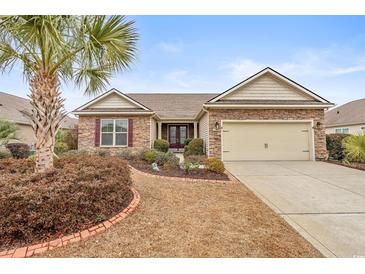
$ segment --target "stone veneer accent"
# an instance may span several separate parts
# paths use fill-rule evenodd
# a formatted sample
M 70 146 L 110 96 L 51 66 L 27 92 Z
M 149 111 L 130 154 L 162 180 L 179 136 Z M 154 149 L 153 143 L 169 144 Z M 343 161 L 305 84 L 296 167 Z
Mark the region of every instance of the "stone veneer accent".
M 133 144 L 132 148 L 150 148 L 150 124 L 151 120 L 149 115 L 121 116 L 122 115 L 117 116 L 113 115 L 114 116 L 81 116 L 81 114 L 79 118 L 78 131 L 78 150 L 84 150 L 91 151 L 97 149 L 106 149 L 119 150 L 124 148 L 121 148 L 95 147 L 95 119 L 133 119 Z
M 325 128 L 323 127 L 324 123 L 324 109 L 209 109 L 209 156 L 214 157 L 221 158 L 221 131 L 214 130 L 215 123 L 218 122 L 221 124 L 221 120 L 291 120 L 313 120 L 315 126 L 317 121 L 321 123 L 320 128 L 314 130 L 315 158 L 319 160 L 326 159 L 327 157 Z

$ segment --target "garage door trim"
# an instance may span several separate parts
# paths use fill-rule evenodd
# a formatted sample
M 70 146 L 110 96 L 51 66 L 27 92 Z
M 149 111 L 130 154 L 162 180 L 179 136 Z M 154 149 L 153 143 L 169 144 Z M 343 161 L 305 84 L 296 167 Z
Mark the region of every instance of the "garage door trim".
M 315 149 L 314 138 L 313 127 L 314 123 L 313 120 L 230 120 L 224 119 L 226 120 L 221 120 L 221 160 L 224 161 L 223 154 L 223 137 L 224 123 L 306 123 L 310 124 L 310 133 L 309 131 L 310 137 L 310 159 L 311 161 L 315 161 Z

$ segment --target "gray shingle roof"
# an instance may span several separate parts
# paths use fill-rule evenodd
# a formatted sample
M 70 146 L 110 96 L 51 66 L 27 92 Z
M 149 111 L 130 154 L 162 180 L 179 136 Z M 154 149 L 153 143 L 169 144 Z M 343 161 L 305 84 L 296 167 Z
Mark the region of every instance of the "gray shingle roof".
M 336 126 L 356 124 L 360 124 L 365 123 L 365 98 L 350 102 L 325 112 L 325 123 L 326 127 L 331 126 Z
M 31 106 L 28 99 L 27 99 L 6 93 L 0 91 L 0 119 L 10 120 L 16 123 L 23 124 L 30 124 L 29 119 L 21 112 L 26 111 L 31 112 Z M 67 116 L 63 120 L 61 124 L 61 128 L 71 128 L 78 124 L 78 119 Z
M 203 104 L 218 94 L 216 93 L 127 93 L 128 96 L 137 101 L 156 112 L 159 117 L 164 119 L 169 118 L 174 118 L 193 119 L 199 112 L 202 108 Z
M 253 105 L 299 105 L 297 106 L 304 105 L 320 105 L 318 106 L 324 105 L 328 105 L 327 103 L 323 103 L 318 101 L 302 100 L 220 100 L 216 102 L 209 102 L 205 104 L 209 105 L 213 105 L 220 104 L 218 105 L 224 104 Z

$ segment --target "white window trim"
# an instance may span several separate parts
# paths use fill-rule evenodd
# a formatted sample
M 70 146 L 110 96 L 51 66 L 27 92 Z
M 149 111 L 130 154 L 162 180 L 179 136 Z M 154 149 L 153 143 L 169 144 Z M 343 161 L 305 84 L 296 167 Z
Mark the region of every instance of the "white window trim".
M 129 141 L 128 135 L 129 131 L 129 123 L 128 119 L 100 119 L 100 147 L 128 147 Z M 115 139 L 116 134 L 118 134 L 115 130 L 115 126 L 116 120 L 120 120 L 128 122 L 127 123 L 127 131 L 125 132 L 118 132 L 121 133 L 125 133 L 127 137 L 126 136 L 126 141 L 127 141 L 126 145 L 115 145 Z M 102 145 L 102 134 L 104 133 L 111 133 L 113 137 L 113 145 Z M 102 121 L 106 121 L 108 120 L 112 120 L 113 122 L 113 132 L 102 132 Z
M 340 134 L 348 134 L 349 132 L 349 128 L 335 128 L 335 133 Z M 344 130 L 347 130 L 347 132 L 344 132 Z M 337 132 L 338 129 L 340 132 Z

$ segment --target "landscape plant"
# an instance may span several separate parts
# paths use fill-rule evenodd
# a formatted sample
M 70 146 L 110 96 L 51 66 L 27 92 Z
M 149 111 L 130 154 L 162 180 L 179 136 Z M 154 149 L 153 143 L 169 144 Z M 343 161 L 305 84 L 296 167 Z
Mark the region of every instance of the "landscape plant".
M 28 82 L 30 87 L 30 103 L 32 107 L 31 112 L 23 112 L 30 118 L 36 139 L 36 172 L 45 172 L 53 167 L 53 156 L 56 133 L 66 113 L 64 109 L 64 100 L 61 96 L 60 83 L 74 82 L 78 87 L 85 88 L 85 94 L 92 95 L 105 90 L 108 80 L 116 73 L 127 69 L 135 58 L 136 42 L 138 37 L 133 21 L 128 21 L 122 16 L 77 16 L 53 15 L 49 16 L 39 15 L 22 15 L 18 16 L 0 16 L 0 68 L 3 72 L 18 69 L 22 69 L 24 77 Z
M 343 145 L 342 143 L 345 153 L 345 159 L 343 159 L 347 162 L 355 162 L 364 163 L 365 161 L 365 133 L 362 133 L 364 134 L 347 136 L 347 137 L 343 139 Z
M 15 123 L 11 122 L 6 120 L 0 119 L 0 146 L 5 145 L 7 144 L 10 139 L 15 139 L 16 130 L 16 126 Z
M 169 142 L 163 139 L 156 139 L 154 142 L 154 149 L 156 149 L 158 151 L 164 152 L 168 152 L 169 146 L 170 146 Z

